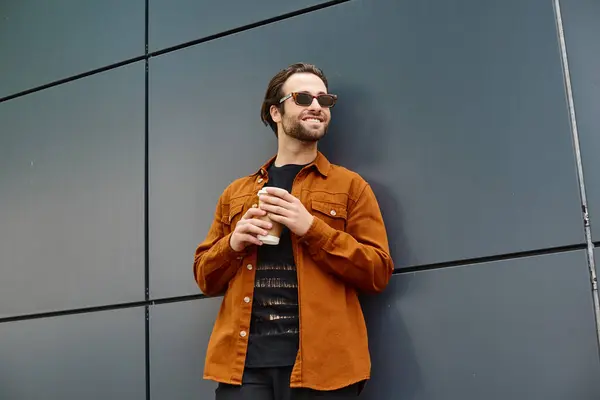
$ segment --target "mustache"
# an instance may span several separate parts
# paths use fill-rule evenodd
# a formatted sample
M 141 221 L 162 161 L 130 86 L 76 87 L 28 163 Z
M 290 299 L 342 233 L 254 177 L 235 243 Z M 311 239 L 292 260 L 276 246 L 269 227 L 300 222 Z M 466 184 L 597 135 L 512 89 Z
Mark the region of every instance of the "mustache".
M 321 112 L 313 112 L 309 111 L 300 115 L 300 119 L 302 119 L 310 117 L 315 117 L 323 121 L 326 121 L 327 119 L 325 114 Z

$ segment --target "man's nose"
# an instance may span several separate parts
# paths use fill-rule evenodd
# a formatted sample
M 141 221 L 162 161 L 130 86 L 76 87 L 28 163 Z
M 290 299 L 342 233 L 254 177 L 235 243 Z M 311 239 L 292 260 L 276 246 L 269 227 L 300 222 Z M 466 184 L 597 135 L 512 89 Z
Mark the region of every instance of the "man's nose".
M 317 98 L 313 98 L 313 99 L 310 106 L 309 105 L 309 109 L 314 110 L 321 110 L 322 107 L 321 106 L 319 103 Z

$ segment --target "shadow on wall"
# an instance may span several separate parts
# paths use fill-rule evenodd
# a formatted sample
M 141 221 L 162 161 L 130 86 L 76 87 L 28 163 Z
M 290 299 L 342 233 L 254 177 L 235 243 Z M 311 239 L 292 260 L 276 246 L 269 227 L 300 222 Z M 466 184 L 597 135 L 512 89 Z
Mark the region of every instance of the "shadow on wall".
M 376 165 L 381 157 L 381 151 L 386 148 L 386 136 L 381 128 L 382 124 L 373 101 L 368 91 L 349 82 L 338 82 L 335 92 L 341 98 L 332 110 L 332 121 L 328 132 L 319 145 L 322 150 L 332 162 L 346 166 L 352 165 L 351 169 Z
M 371 379 L 367 384 L 360 398 L 367 400 L 400 399 L 407 400 L 424 398 L 424 384 L 410 334 L 405 325 L 398 305 L 408 293 L 408 288 L 414 289 L 414 285 L 409 284 L 414 274 L 405 274 L 394 277 L 394 285 L 380 295 L 361 295 L 361 302 L 367 325 L 372 363 Z
M 18 398 L 18 395 L 10 384 L 11 380 L 10 374 L 6 370 L 0 369 L 0 399 L 7 399 Z M 7 359 L 3 359 L 3 363 L 7 363 Z M 4 368 L 8 369 L 7 366 L 6 364 Z
M 333 163 L 346 167 L 359 173 L 369 182 L 378 200 L 387 230 L 391 254 L 396 267 L 413 263 L 403 224 L 403 213 L 398 197 L 403 189 L 391 188 L 384 183 L 384 176 L 394 176 L 395 171 L 382 171 L 379 167 L 382 158 L 391 156 L 388 142 L 390 133 L 382 130 L 383 122 L 378 116 L 376 103 L 363 88 L 341 81 L 336 90 L 341 100 L 332 111 L 332 123 L 330 131 L 320 144 L 320 149 Z M 412 280 L 412 274 L 393 276 L 393 284 L 382 294 L 361 296 L 361 302 L 367 323 L 369 334 L 369 343 L 372 359 L 372 377 L 360 399 L 376 400 L 397 398 L 408 399 L 420 398 L 423 394 L 423 385 L 418 364 L 409 333 L 406 328 L 398 304 L 403 301 Z
M 391 256 L 394 264 L 396 270 L 402 265 L 412 265 L 416 262 L 411 255 L 403 224 L 403 211 L 393 192 L 387 187 L 379 183 L 376 179 L 365 176 L 364 178 L 368 181 L 374 192 L 380 207 L 382 215 L 387 231 Z
M 348 168 L 357 172 L 369 182 L 377 198 L 386 226 L 391 254 L 397 268 L 401 265 L 414 265 L 416 261 L 411 254 L 403 223 L 403 211 L 397 195 L 403 192 L 402 188 L 394 190 L 381 182 L 383 176 L 393 176 L 395 171 L 382 170 L 378 168 L 381 159 L 390 155 L 386 154 L 391 150 L 388 145 L 389 132 L 384 132 L 382 128 L 383 124 L 378 114 L 375 100 L 369 97 L 369 93 L 360 87 L 343 82 L 336 91 L 342 100 L 335 107 L 332 111 L 332 124 L 330 130 L 320 143 L 319 148 L 331 162 Z

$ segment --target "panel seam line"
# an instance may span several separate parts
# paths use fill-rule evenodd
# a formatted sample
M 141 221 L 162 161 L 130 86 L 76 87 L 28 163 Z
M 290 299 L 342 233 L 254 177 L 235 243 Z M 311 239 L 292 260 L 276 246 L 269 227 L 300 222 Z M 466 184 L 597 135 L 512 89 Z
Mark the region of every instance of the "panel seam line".
M 564 81 L 568 107 L 572 140 L 575 155 L 579 188 L 583 217 L 584 232 L 586 244 L 587 261 L 591 285 L 596 327 L 596 335 L 599 353 L 600 351 L 600 301 L 598 291 L 597 275 L 595 266 L 594 245 L 592 238 L 586 191 L 584 178 L 583 167 L 577 124 L 574 101 L 570 74 L 562 16 L 560 4 L 560 0 L 554 0 L 554 7 L 562 67 L 564 76 Z
M 144 308 L 145 316 L 144 333 L 145 363 L 144 361 L 145 383 L 145 399 L 150 400 L 152 395 L 151 390 L 151 360 L 150 337 L 150 316 L 151 312 L 149 303 L 150 297 L 150 259 L 149 198 L 149 111 L 149 59 L 148 55 L 149 51 L 149 0 L 145 0 L 144 3 L 144 106 L 144 262 L 144 296 L 146 304 Z

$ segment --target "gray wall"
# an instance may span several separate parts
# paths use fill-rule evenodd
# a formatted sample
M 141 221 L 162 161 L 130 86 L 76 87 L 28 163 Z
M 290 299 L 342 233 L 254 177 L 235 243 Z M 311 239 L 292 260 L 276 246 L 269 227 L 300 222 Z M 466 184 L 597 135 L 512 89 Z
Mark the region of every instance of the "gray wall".
M 206 234 L 219 193 L 230 181 L 255 169 L 277 149 L 274 135 L 259 122 L 259 107 L 268 79 L 282 67 L 301 60 L 321 65 L 340 99 L 322 149 L 332 161 L 356 170 L 372 184 L 382 208 L 397 269 L 384 295 L 363 297 L 373 361 L 373 377 L 361 399 L 591 399 L 600 397 L 600 368 L 574 147 L 553 1 L 545 0 L 388 1 L 382 0 L 263 2 L 170 0 L 126 1 L 57 0 L 52 3 L 24 0 L 0 5 L 0 386 L 0 399 L 210 399 L 216 384 L 202 380 L 205 348 L 221 299 L 202 296 L 192 277 L 193 250 Z M 595 0 L 560 0 L 593 239 L 599 244 L 600 204 L 600 48 L 600 7 Z

